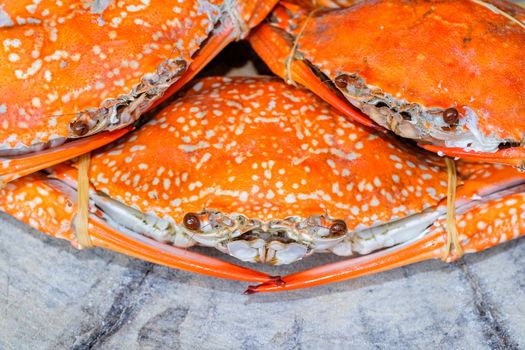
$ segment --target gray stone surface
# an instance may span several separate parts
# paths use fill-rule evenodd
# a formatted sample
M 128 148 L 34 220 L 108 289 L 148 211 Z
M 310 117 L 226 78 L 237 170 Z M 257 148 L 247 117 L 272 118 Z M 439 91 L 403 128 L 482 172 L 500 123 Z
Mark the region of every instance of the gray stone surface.
M 201 276 L 157 266 L 100 249 L 77 251 L 66 242 L 49 238 L 6 215 L 0 213 L 0 349 L 161 349 L 259 349 L 271 342 L 279 349 L 355 348 L 364 349 L 422 349 L 446 347 L 452 349 L 494 349 L 525 348 L 525 240 L 511 242 L 482 253 L 466 257 L 461 263 L 450 265 L 437 261 L 431 261 L 333 285 L 285 293 L 247 296 L 241 294 L 247 284 Z M 292 268 L 266 269 L 272 273 L 288 272 L 331 260 L 327 255 L 307 259 Z

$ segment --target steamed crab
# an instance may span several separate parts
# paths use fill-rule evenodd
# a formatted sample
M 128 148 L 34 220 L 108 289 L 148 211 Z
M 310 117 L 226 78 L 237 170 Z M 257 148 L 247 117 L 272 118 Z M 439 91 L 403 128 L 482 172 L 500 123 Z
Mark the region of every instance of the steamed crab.
M 144 126 L 107 147 L 93 152 L 89 178 L 89 235 L 93 244 L 161 264 L 215 276 L 263 283 L 248 292 L 293 289 L 341 280 L 431 258 L 442 258 L 449 261 L 459 258 L 462 249 L 472 253 L 520 236 L 525 230 L 525 176 L 507 166 L 460 164 L 457 187 L 441 158 L 428 154 L 416 153 L 381 133 L 372 133 L 353 123 L 309 92 L 288 86 L 274 78 L 209 78 L 195 82 L 187 92 Z M 40 230 L 78 245 L 74 221 L 79 205 L 77 201 L 77 170 L 69 165 L 59 165 L 46 171 L 10 182 L 0 194 L 0 208 Z M 285 277 L 274 277 L 185 250 L 194 245 L 213 247 L 244 261 L 274 264 L 289 264 L 320 251 L 349 257 L 344 261 Z M 458 214 L 457 239 L 452 250 L 445 227 L 454 204 Z M 447 198 L 458 190 L 457 203 Z
M 451 156 L 525 167 L 525 80 L 521 72 L 525 66 L 525 9 L 503 0 L 392 1 L 388 0 L 340 1 L 304 1 L 283 2 L 274 10 L 267 23 L 260 26 L 250 37 L 252 45 L 274 72 L 289 81 L 302 84 L 355 120 L 373 128 L 382 127 L 403 137 L 416 140 L 424 148 Z M 321 9 L 319 5 L 343 8 L 331 10 Z
M 1 183 L 74 157 L 108 143 L 130 130 L 128 126 L 138 119 L 141 114 L 158 104 L 188 81 L 229 42 L 244 37 L 250 29 L 265 17 L 278 0 L 237 1 L 231 0 L 146 1 L 36 1 L 24 0 L 0 3 L 0 40 L 3 46 L 0 52 L 0 178 Z M 101 132 L 122 129 L 107 135 Z

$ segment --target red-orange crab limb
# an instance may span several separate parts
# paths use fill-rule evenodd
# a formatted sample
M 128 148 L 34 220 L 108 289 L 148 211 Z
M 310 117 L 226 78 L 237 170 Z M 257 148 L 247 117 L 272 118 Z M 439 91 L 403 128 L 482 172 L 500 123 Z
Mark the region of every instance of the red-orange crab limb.
M 276 74 L 305 86 L 339 109 L 357 107 L 370 119 L 362 117 L 353 119 L 368 125 L 373 121 L 382 127 L 404 137 L 417 140 L 424 148 L 452 156 L 487 162 L 508 164 L 518 167 L 525 167 L 525 150 L 522 143 L 525 138 L 525 77 L 516 73 L 525 67 L 525 9 L 503 0 L 459 0 L 408 2 L 388 0 L 366 0 L 362 1 L 321 1 L 325 6 L 348 6 L 343 9 L 325 10 L 311 6 L 283 2 L 274 10 L 268 22 L 258 27 L 250 36 L 252 46 Z M 353 118 L 356 112 L 346 114 Z
M 278 29 L 270 25 L 260 25 L 254 32 L 249 39 L 252 46 L 257 52 L 260 57 L 267 63 L 274 73 L 290 82 L 296 82 L 307 87 L 314 92 L 324 100 L 336 108 L 346 116 L 353 120 L 371 128 L 378 129 L 377 125 L 369 118 L 353 107 L 346 102 L 343 97 L 336 93 L 326 85 L 319 82 L 318 78 L 312 71 L 306 62 L 292 59 L 293 43 L 289 37 L 285 35 Z M 299 12 L 302 10 L 299 6 L 283 2 L 281 6 L 277 6 L 273 13 L 275 15 L 286 16 L 286 10 Z
M 132 239 L 135 243 L 122 246 L 120 251 L 137 257 L 136 240 L 147 240 L 153 255 L 160 260 L 166 249 L 183 248 L 199 245 L 213 248 L 244 261 L 277 265 L 289 264 L 315 253 L 326 252 L 351 258 L 353 263 L 378 256 L 374 252 L 390 248 L 399 249 L 425 235 L 428 230 L 446 217 L 449 173 L 442 159 L 430 153 L 416 153 L 381 133 L 372 133 L 353 123 L 308 91 L 288 86 L 276 78 L 259 77 L 255 78 L 208 78 L 195 82 L 184 94 L 138 130 L 123 137 L 111 145 L 93 152 L 89 175 L 90 232 L 95 243 L 99 234 L 94 223 L 102 223 L 116 232 L 105 236 L 105 242 L 114 236 L 119 240 Z M 474 206 L 519 191 L 525 182 L 524 176 L 511 167 L 476 165 L 461 165 L 457 181 L 460 187 L 457 204 L 458 212 L 471 210 Z M 0 207 L 36 227 L 46 230 L 45 223 L 63 215 L 47 209 L 43 198 L 29 196 L 25 190 L 17 192 L 17 183 L 26 183 L 20 178 L 4 190 Z M 48 170 L 50 178 L 42 180 L 74 198 L 78 187 L 76 171 L 70 167 L 61 165 Z M 240 279 L 244 273 L 263 282 L 262 290 L 282 283 L 281 279 L 242 270 L 236 276 Z M 71 220 L 75 212 L 72 208 L 65 219 L 49 225 L 54 230 L 62 226 L 71 239 Z M 286 277 L 290 288 L 300 285 Z M 299 280 L 307 286 L 309 273 Z M 225 274 L 238 270 L 228 265 Z M 221 268 L 216 264 L 212 264 L 219 275 Z
M 6 182 L 31 172 L 90 151 L 121 136 L 122 132 L 107 134 L 101 132 L 124 128 L 137 120 L 141 115 L 177 91 L 203 68 L 208 62 L 230 42 L 243 37 L 267 15 L 278 0 L 243 1 L 239 0 L 194 0 L 170 2 L 155 0 L 138 3 L 131 1 L 85 1 L 36 2 L 24 0 L 8 2 L 0 5 L 0 41 L 4 45 L 0 50 L 0 155 L 0 181 Z M 89 140 L 78 140 L 88 136 Z
M 502 243 L 525 235 L 525 176 L 510 170 L 488 167 L 471 174 L 472 183 L 466 182 L 466 186 L 458 191 L 460 207 L 457 218 L 460 244 L 462 251 L 466 253 L 474 253 L 482 251 Z M 449 251 L 447 245 L 446 218 L 437 221 L 418 238 L 400 245 L 372 254 L 357 258 L 321 266 L 282 277 L 279 287 L 271 283 L 264 283 L 258 286 L 249 287 L 246 293 L 285 291 L 322 285 L 351 279 L 431 259 L 440 259 L 450 262 L 460 258 Z M 496 183 L 498 188 L 488 189 Z
M 54 237 L 68 240 L 77 245 L 73 224 L 77 206 L 76 199 L 76 194 L 73 188 L 67 187 L 64 183 L 42 174 L 38 173 L 10 182 L 0 193 L 0 207 L 6 212 L 40 230 Z M 115 251 L 141 259 L 175 268 L 207 275 L 243 281 L 267 281 L 272 278 L 264 274 L 234 265 L 223 261 L 159 242 L 145 236 L 138 235 L 128 231 L 124 233 L 110 226 L 94 214 L 90 214 L 89 231 L 93 245 Z M 65 171 L 69 169 L 59 168 Z

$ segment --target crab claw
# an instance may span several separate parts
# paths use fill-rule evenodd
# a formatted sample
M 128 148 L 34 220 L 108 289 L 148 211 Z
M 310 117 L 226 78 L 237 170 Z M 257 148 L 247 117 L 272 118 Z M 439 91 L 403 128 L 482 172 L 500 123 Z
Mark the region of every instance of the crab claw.
M 432 152 L 451 157 L 458 157 L 465 160 L 499 164 L 504 164 L 513 166 L 521 169 L 525 168 L 525 148 L 522 146 L 516 146 L 504 149 L 501 149 L 494 153 L 466 151 L 460 148 L 450 148 L 442 147 L 426 144 L 418 144 L 420 147 Z
M 0 158 L 0 188 L 5 184 L 18 178 L 76 157 L 108 144 L 116 140 L 124 135 L 134 128 L 130 126 L 119 130 L 98 134 L 88 138 L 80 139 L 64 144 L 55 148 L 46 150 L 36 153 L 32 153 L 11 159 L 10 157 Z
M 252 47 L 275 74 L 286 80 L 290 80 L 304 86 L 312 91 L 347 117 L 365 126 L 378 130 L 384 131 L 369 118 L 353 107 L 334 89 L 329 88 L 325 83 L 321 82 L 315 74 L 303 60 L 295 60 L 293 56 L 294 52 L 294 44 L 284 31 L 267 23 L 264 23 L 252 31 L 248 39 Z M 293 4 L 283 2 L 274 10 L 273 15 L 286 19 L 288 10 L 295 13 L 300 13 L 301 8 Z
M 154 240 L 145 236 L 125 230 L 117 230 L 101 220 L 94 212 L 89 215 L 89 233 L 93 245 L 111 250 L 158 264 L 211 276 L 243 281 L 256 282 L 279 281 L 276 278 L 253 270 L 237 266 L 220 260 Z M 36 173 L 9 183 L 4 189 L 0 190 L 0 209 L 29 224 L 36 229 L 55 237 L 69 240 L 77 247 L 73 224 L 76 211 L 76 191 L 62 182 L 39 173 Z
M 457 210 L 461 213 L 457 216 L 459 239 L 462 250 L 466 253 L 480 252 L 503 242 L 525 235 L 525 176 L 510 168 L 499 169 L 491 168 L 490 173 L 482 168 L 471 174 L 471 180 L 458 190 Z M 249 286 L 245 294 L 284 291 L 312 287 L 351 279 L 431 259 L 441 259 L 448 262 L 456 261 L 460 256 L 447 253 L 446 217 L 442 217 L 426 230 L 418 237 L 408 242 L 372 254 L 317 267 L 282 277 L 280 285 L 268 281 L 256 286 Z
M 285 291 L 322 285 L 346 280 L 391 269 L 434 258 L 440 258 L 439 253 L 444 246 L 443 233 L 436 233 L 427 236 L 422 239 L 402 247 L 397 246 L 380 252 L 362 257 L 325 265 L 297 273 L 282 277 L 283 285 L 278 286 L 272 283 L 266 282 L 256 286 L 249 286 L 246 294 L 252 294 L 262 292 L 270 292 Z
M 92 219 L 90 223 L 90 233 L 93 243 L 97 246 L 158 264 L 187 271 L 198 273 L 210 276 L 235 280 L 252 282 L 255 281 L 267 281 L 274 283 L 275 278 L 259 272 L 222 261 L 222 260 L 210 257 L 173 246 L 155 241 L 152 239 L 130 232 L 122 233 L 114 229 L 98 219 Z

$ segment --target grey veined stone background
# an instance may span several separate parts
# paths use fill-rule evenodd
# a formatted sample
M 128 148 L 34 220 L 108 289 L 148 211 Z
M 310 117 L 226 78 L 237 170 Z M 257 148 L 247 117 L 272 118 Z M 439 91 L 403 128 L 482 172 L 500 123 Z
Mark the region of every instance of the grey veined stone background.
M 424 349 L 437 348 L 460 349 L 525 349 L 525 239 L 511 242 L 482 253 L 465 257 L 460 263 L 449 265 L 439 261 L 429 261 L 342 283 L 294 292 L 248 296 L 241 294 L 246 284 L 196 275 L 151 264 L 100 249 L 76 251 L 66 242 L 49 238 L 0 213 L 0 349 L 264 349 L 270 341 L 276 349 L 294 349 L 355 348 L 360 349 Z M 304 268 L 330 260 L 327 255 L 300 262 L 295 268 Z
M 437 348 L 460 349 L 525 349 L 525 239 L 509 242 L 488 251 L 465 257 L 461 262 L 449 265 L 439 261 L 429 261 L 342 283 L 294 292 L 248 296 L 241 294 L 248 284 L 197 275 L 166 268 L 100 249 L 77 251 L 66 242 L 49 238 L 8 216 L 0 213 L 0 349 L 257 349 L 261 348 L 302 349 L 348 348 L 359 349 L 424 349 Z M 238 45 L 222 54 L 222 59 L 235 65 L 234 69 L 215 64 L 207 74 L 245 74 L 253 71 L 253 63 L 236 62 L 235 50 L 247 48 Z M 288 273 L 331 261 L 328 255 L 315 255 L 289 268 L 265 269 L 271 273 Z

